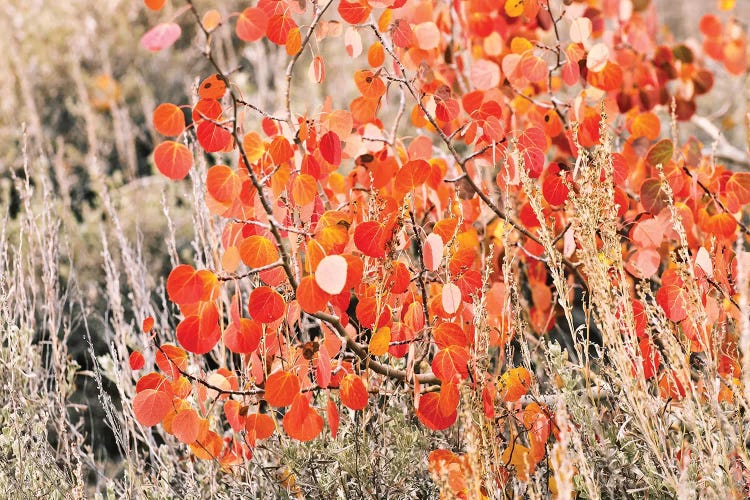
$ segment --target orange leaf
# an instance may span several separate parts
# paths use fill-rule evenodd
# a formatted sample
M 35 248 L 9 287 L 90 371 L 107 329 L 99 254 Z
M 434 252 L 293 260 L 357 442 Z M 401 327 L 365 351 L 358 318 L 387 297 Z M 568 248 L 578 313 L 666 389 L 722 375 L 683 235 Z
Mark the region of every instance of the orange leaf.
M 162 9 L 166 2 L 166 0 L 144 0 L 144 5 L 151 10 L 156 11 Z
M 364 70 L 360 71 L 357 71 L 354 76 L 355 83 L 359 91 L 365 98 L 376 99 L 384 95 L 386 91 L 386 87 L 382 79 L 369 70 Z
M 505 449 L 501 457 L 503 463 L 514 467 L 519 479 L 526 482 L 529 478 L 529 473 L 534 469 L 534 463 L 530 456 L 530 450 L 526 447 L 514 440 L 512 445 Z
M 193 157 L 191 152 L 185 145 L 172 141 L 164 141 L 157 146 L 154 151 L 154 162 L 160 172 L 167 177 L 173 180 L 179 180 L 185 178 L 193 165 Z
M 149 427 L 158 425 L 171 409 L 171 404 L 172 398 L 164 392 L 153 389 L 146 389 L 136 394 L 133 400 L 133 409 L 136 420 L 142 425 Z
M 192 304 L 200 301 L 203 295 L 204 287 L 204 282 L 192 266 L 188 265 L 178 265 L 169 274 L 166 285 L 168 297 L 173 302 L 180 305 L 187 304 Z
M 385 61 L 385 52 L 383 47 L 380 42 L 374 42 L 370 47 L 367 54 L 368 58 L 368 63 L 371 67 L 375 68 L 383 65 Z
M 750 202 L 750 172 L 735 172 L 728 178 L 726 185 L 726 194 L 728 202 L 728 208 L 730 212 L 736 212 L 742 209 L 742 207 Z
M 251 446 L 254 446 L 257 440 L 261 440 L 270 437 L 274 433 L 276 428 L 274 420 L 269 416 L 265 414 L 256 413 L 254 414 L 248 414 L 246 418 L 245 428 L 246 432 L 246 437 Z
M 300 31 L 298 27 L 294 27 L 289 31 L 285 45 L 286 51 L 289 56 L 294 56 L 299 53 L 302 47 L 302 40 Z
M 507 402 L 514 402 L 519 400 L 522 396 L 526 394 L 531 384 L 531 374 L 526 368 L 520 367 L 516 367 L 507 371 L 502 375 L 498 385 L 501 398 Z
M 196 441 L 200 430 L 200 418 L 195 410 L 190 408 L 179 411 L 174 418 L 172 424 L 172 433 L 182 442 L 186 444 L 190 444 Z
M 206 183 L 206 189 L 211 196 L 218 201 L 224 203 L 232 203 L 240 194 L 242 187 L 242 181 L 239 175 L 236 174 L 232 168 L 224 165 L 217 165 L 208 169 Z
M 185 120 L 184 115 L 181 109 L 175 105 L 170 103 L 162 103 L 154 110 L 153 117 L 153 124 L 155 129 L 161 134 L 167 136 L 178 136 L 185 130 Z
M 257 132 L 251 131 L 244 136 L 243 141 L 243 148 L 249 162 L 254 162 L 261 158 L 265 152 L 265 145 L 261 136 Z
M 271 406 L 278 407 L 285 407 L 290 405 L 300 393 L 301 386 L 299 378 L 296 374 L 286 371 L 277 371 L 269 376 L 266 381 L 264 398 Z
M 200 83 L 198 91 L 199 97 L 202 99 L 210 99 L 219 100 L 225 95 L 227 88 L 227 83 L 224 77 L 217 73 L 206 78 Z
M 196 126 L 202 121 L 207 119 L 216 121 L 220 120 L 223 112 L 221 104 L 217 99 L 200 99 L 194 106 L 191 114 L 193 122 L 194 120 Z
M 290 408 L 283 418 L 283 426 L 287 434 L 291 437 L 300 441 L 310 441 L 319 435 L 322 431 L 324 423 L 323 418 L 310 406 L 306 396 L 302 394 L 297 394 Z
M 340 381 L 340 395 L 341 401 L 344 405 L 353 410 L 362 410 L 367 406 L 369 398 L 367 390 L 361 378 L 353 374 L 348 374 Z
M 296 297 L 301 309 L 306 312 L 311 314 L 318 312 L 323 311 L 331 296 L 321 289 L 316 282 L 314 276 L 310 275 L 301 279 L 298 287 L 296 291 Z
M 388 352 L 389 346 L 391 339 L 391 331 L 389 327 L 383 327 L 378 329 L 371 337 L 368 349 L 373 356 L 381 356 Z
M 193 443 L 190 446 L 192 453 L 198 458 L 202 460 L 216 460 L 219 456 L 223 447 L 223 440 L 218 434 L 212 431 L 208 431 L 201 437 Z M 207 425 L 207 420 L 203 419 L 201 421 L 201 425 Z
M 251 268 L 258 268 L 272 264 L 278 260 L 278 250 L 272 241 L 263 236 L 257 235 L 253 235 L 243 240 L 239 245 L 240 257 L 245 264 Z
M 408 161 L 399 171 L 394 181 L 394 189 L 399 192 L 405 193 L 423 184 L 428 178 L 431 171 L 431 167 L 429 163 L 422 159 Z
M 316 179 L 312 176 L 308 174 L 303 173 L 296 176 L 292 182 L 291 193 L 294 203 L 300 207 L 303 207 L 313 202 L 318 192 L 317 188 L 318 188 Z
M 181 375 L 180 370 L 186 370 L 188 365 L 188 360 L 186 351 L 180 347 L 170 344 L 165 344 L 155 353 L 155 360 L 156 364 L 161 371 L 175 381 Z

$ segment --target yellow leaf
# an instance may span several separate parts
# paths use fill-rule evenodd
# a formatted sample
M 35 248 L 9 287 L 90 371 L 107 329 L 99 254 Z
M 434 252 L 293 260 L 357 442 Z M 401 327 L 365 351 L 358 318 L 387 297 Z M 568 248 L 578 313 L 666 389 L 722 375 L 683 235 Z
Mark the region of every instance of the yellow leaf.
M 509 17 L 518 17 L 522 15 L 524 11 L 524 0 L 506 0 L 504 8 L 506 13 Z
M 391 331 L 389 327 L 384 327 L 377 330 L 372 337 L 369 344 L 369 352 L 375 356 L 381 356 L 388 352 L 389 346 L 391 339 Z
M 530 457 L 530 449 L 516 442 L 511 442 L 510 446 L 503 451 L 502 456 L 502 462 L 508 466 L 513 466 L 519 479 L 522 481 L 527 481 L 529 477 L 529 472 L 534 465 Z

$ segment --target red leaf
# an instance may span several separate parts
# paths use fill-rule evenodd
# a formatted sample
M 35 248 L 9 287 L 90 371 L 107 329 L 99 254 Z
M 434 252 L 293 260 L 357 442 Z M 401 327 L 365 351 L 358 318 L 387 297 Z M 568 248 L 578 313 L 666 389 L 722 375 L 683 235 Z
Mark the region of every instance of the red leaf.
M 175 43 L 181 34 L 181 27 L 175 23 L 162 23 L 153 27 L 142 36 L 140 42 L 143 48 L 153 52 L 157 52 L 169 47 Z
M 262 323 L 270 323 L 275 321 L 282 317 L 285 309 L 285 303 L 283 298 L 280 294 L 270 287 L 265 286 L 253 289 L 249 296 L 248 311 L 253 318 Z
M 354 25 L 363 23 L 371 13 L 371 7 L 367 4 L 366 0 L 357 0 L 353 2 L 350 2 L 346 0 L 341 0 L 338 7 L 338 12 L 342 19 L 348 23 Z
M 154 325 L 154 319 L 152 316 L 148 316 L 143 320 L 142 325 L 142 331 L 147 334 L 150 333 Z
M 688 316 L 687 307 L 689 300 L 682 280 L 672 268 L 664 272 L 662 276 L 662 285 L 656 295 L 656 301 L 664 311 L 668 319 L 674 322 L 680 322 Z
M 191 265 L 177 265 L 170 273 L 167 279 L 166 286 L 168 296 L 171 301 L 180 305 L 186 305 L 196 303 L 202 299 L 204 287 L 204 283 L 200 276 Z
M 242 404 L 238 401 L 229 398 L 224 405 L 224 412 L 228 422 L 234 432 L 239 432 L 245 428 L 246 418 L 241 412 L 242 408 Z
M 178 379 L 181 375 L 180 370 L 186 370 L 188 363 L 187 354 L 185 350 L 175 345 L 169 344 L 165 344 L 156 352 L 155 359 L 156 364 L 162 372 L 173 380 Z
M 291 437 L 300 441 L 310 441 L 319 435 L 322 431 L 324 423 L 323 418 L 310 406 L 306 396 L 302 394 L 298 394 L 294 400 L 290 409 L 285 415 L 283 419 L 283 426 L 287 434 Z
M 229 350 L 235 353 L 242 354 L 248 354 L 254 352 L 259 346 L 262 335 L 262 330 L 257 321 L 244 318 L 241 318 L 239 324 L 233 322 L 229 324 L 224 333 L 223 338 L 224 343 Z
M 267 36 L 270 41 L 279 45 L 286 45 L 287 37 L 292 28 L 296 28 L 297 24 L 291 16 L 285 15 L 274 15 L 269 19 L 267 27 Z
M 660 364 L 660 355 L 659 350 L 654 348 L 649 338 L 643 338 L 639 343 L 639 348 L 642 358 L 642 364 L 645 378 L 649 379 L 655 376 L 658 371 Z
M 398 344 L 390 346 L 388 350 L 389 354 L 397 358 L 405 357 L 409 349 L 409 341 L 413 340 L 415 336 L 414 331 L 408 326 L 402 323 L 395 323 L 391 330 L 391 342 L 398 342 Z
M 643 181 L 640 192 L 640 201 L 644 208 L 653 215 L 657 215 L 667 206 L 668 198 L 667 194 L 662 188 L 660 179 L 656 178 L 650 178 Z
M 232 143 L 232 135 L 227 129 L 213 121 L 207 120 L 203 120 L 197 125 L 196 136 L 200 145 L 207 152 L 215 152 L 228 150 Z
M 450 345 L 439 351 L 435 356 L 432 362 L 432 370 L 436 377 L 444 382 L 453 382 L 468 378 L 468 370 L 469 352 L 465 347 L 454 345 Z
M 319 146 L 322 157 L 328 162 L 338 167 L 341 162 L 341 142 L 337 134 L 333 131 L 329 131 L 320 138 Z
M 133 351 L 130 355 L 129 360 L 129 364 L 132 371 L 136 371 L 141 369 L 145 365 L 145 361 L 144 357 L 142 353 L 138 351 Z
M 445 417 L 449 417 L 456 412 L 460 399 L 460 395 L 457 384 L 454 382 L 447 382 L 442 384 L 439 392 L 438 411 Z
M 264 36 L 266 32 L 269 20 L 268 14 L 261 9 L 251 7 L 244 10 L 237 19 L 236 30 L 237 37 L 246 42 L 253 42 L 258 40 Z
M 468 339 L 463 329 L 458 324 L 450 322 L 445 322 L 440 324 L 433 329 L 433 337 L 437 345 L 441 350 L 449 346 L 454 346 L 467 347 L 470 343 L 470 339 Z
M 414 44 L 414 33 L 410 24 L 406 19 L 398 19 L 393 22 L 391 34 L 392 40 L 394 45 L 401 48 L 408 48 Z
M 441 410 L 440 397 L 437 393 L 431 392 L 422 395 L 419 401 L 419 406 L 416 413 L 420 421 L 427 427 L 432 430 L 437 431 L 443 430 L 451 426 L 457 420 L 457 410 L 449 415 L 444 415 Z
M 344 405 L 353 410 L 362 410 L 367 406 L 369 398 L 368 392 L 361 378 L 353 374 L 348 374 L 340 381 L 340 395 L 341 401 Z
M 560 170 L 559 166 L 555 163 L 553 163 L 548 170 L 542 186 L 542 192 L 545 199 L 550 205 L 562 205 L 568 199 L 569 189 L 559 174 Z
M 331 431 L 331 437 L 335 440 L 337 435 L 339 426 L 339 413 L 335 403 L 333 400 L 329 399 L 327 405 L 327 418 L 329 427 Z
M 172 398 L 163 391 L 152 389 L 146 389 L 137 393 L 133 400 L 133 409 L 136 420 L 141 424 L 147 427 L 155 426 L 162 421 L 172 407 Z
M 209 304 L 204 309 L 200 315 L 195 315 L 189 316 L 179 323 L 176 330 L 176 336 L 181 345 L 188 351 L 197 354 L 204 354 L 210 351 L 216 344 L 221 336 L 221 330 L 218 321 L 218 313 L 214 304 Z
M 193 165 L 193 157 L 191 152 L 185 145 L 172 141 L 164 141 L 158 145 L 154 151 L 154 162 L 160 172 L 167 177 L 173 180 L 179 180 L 185 178 Z
M 386 248 L 391 238 L 392 229 L 392 225 L 387 225 L 379 221 L 368 221 L 359 224 L 355 229 L 354 234 L 354 242 L 356 247 L 366 256 L 377 258 L 383 258 L 386 254 Z
M 278 407 L 284 407 L 289 406 L 300 393 L 301 386 L 299 378 L 296 374 L 286 371 L 279 371 L 272 374 L 267 378 L 265 388 L 265 399 L 271 406 Z

